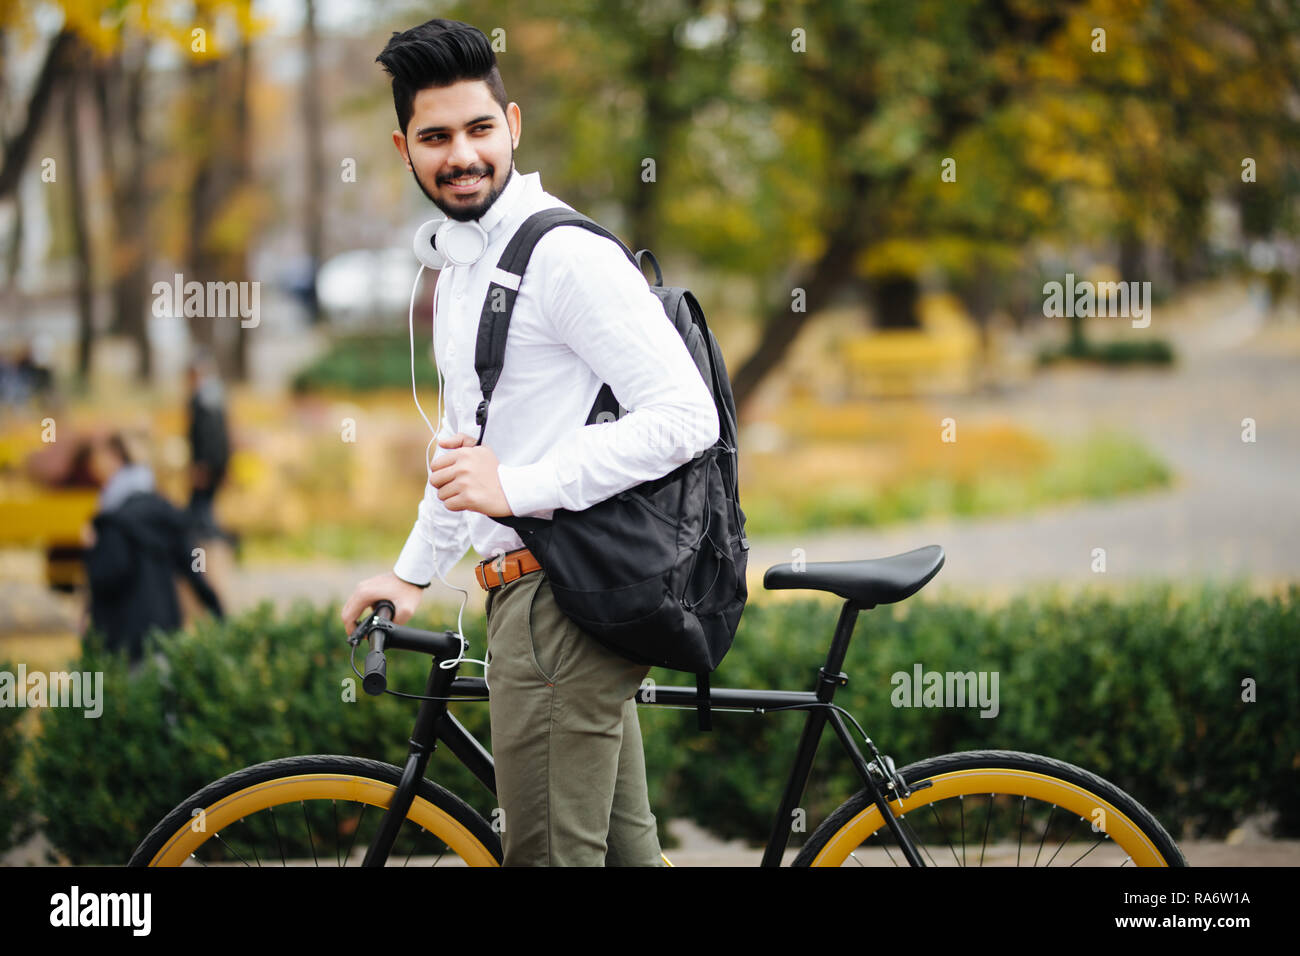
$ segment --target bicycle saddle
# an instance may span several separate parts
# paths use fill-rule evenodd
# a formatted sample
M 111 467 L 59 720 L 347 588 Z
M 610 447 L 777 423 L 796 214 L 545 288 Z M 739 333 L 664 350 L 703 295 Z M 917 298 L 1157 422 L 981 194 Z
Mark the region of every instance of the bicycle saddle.
M 930 581 L 943 565 L 945 557 L 942 546 L 930 545 L 907 552 L 883 558 L 847 561 L 803 563 L 797 570 L 792 562 L 773 566 L 765 572 L 763 584 L 766 589 L 810 589 L 830 592 L 850 600 L 866 609 L 879 604 L 894 603 L 909 597 Z

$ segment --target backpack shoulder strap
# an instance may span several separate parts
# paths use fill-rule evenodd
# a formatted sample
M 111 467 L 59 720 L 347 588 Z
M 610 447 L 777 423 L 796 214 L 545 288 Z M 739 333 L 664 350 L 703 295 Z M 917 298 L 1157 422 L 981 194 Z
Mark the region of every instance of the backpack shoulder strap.
M 502 371 L 510 321 L 519 286 L 537 242 L 550 230 L 560 225 L 578 225 L 616 242 L 632 263 L 637 266 L 637 258 L 616 236 L 585 215 L 563 206 L 535 212 L 520 225 L 502 253 L 486 295 L 479 322 L 476 342 L 475 365 L 483 397 L 476 412 L 476 422 L 480 427 L 479 443 L 483 438 L 491 397 Z
M 554 207 L 533 213 L 517 229 L 499 259 L 485 298 L 478 325 L 475 352 L 475 369 L 479 379 L 482 399 L 476 411 L 475 421 L 480 427 L 478 443 L 483 441 L 492 394 L 497 384 L 504 364 L 506 343 L 513 309 L 521 281 L 537 242 L 550 230 L 562 225 L 577 225 L 614 241 L 640 271 L 639 260 L 619 238 L 588 217 L 567 207 Z M 536 530 L 547 523 L 540 519 L 503 515 L 493 519 L 517 531 Z M 602 409 L 616 411 L 619 405 L 606 384 L 600 393 L 588 419 L 590 425 Z

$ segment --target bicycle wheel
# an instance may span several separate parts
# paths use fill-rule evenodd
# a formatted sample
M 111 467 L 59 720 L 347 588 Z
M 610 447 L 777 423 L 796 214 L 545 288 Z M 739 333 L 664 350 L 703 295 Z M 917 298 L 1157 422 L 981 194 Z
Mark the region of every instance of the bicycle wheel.
M 1186 866 L 1185 860 L 1171 837 L 1148 811 L 1113 784 L 1072 764 L 1037 755 L 1008 751 L 971 751 L 925 759 L 899 771 L 910 787 L 928 780 L 931 785 L 890 806 L 928 866 L 1095 866 L 1099 865 Z M 814 832 L 793 861 L 792 866 L 907 865 L 899 844 L 865 789 L 837 809 Z
M 270 865 L 359 865 L 401 778 L 401 769 L 388 763 L 346 756 L 316 755 L 278 759 L 245 768 L 204 787 L 171 811 L 146 837 L 132 855 L 128 866 L 233 865 L 259 866 Z M 502 854 L 499 838 L 483 818 L 454 794 L 423 778 L 389 855 L 388 865 L 500 865 Z

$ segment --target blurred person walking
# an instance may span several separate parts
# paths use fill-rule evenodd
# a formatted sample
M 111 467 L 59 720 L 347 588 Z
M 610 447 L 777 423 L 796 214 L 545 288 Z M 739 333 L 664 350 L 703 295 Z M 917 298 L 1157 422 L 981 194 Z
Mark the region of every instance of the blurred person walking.
M 221 530 L 215 521 L 214 498 L 224 481 L 229 461 L 229 443 L 226 419 L 224 389 L 212 357 L 207 352 L 198 352 L 188 367 L 187 376 L 190 396 L 188 403 L 188 438 L 191 456 L 190 475 L 191 493 L 188 508 L 198 538 L 221 537 L 233 545 L 232 537 Z
M 221 602 L 203 573 L 204 564 L 192 546 L 190 523 L 186 514 L 155 491 L 153 471 L 146 465 L 135 461 L 120 433 L 97 436 L 92 443 L 91 470 L 101 487 L 97 511 L 82 541 L 86 545 L 85 562 L 90 592 L 88 629 L 100 632 L 108 650 L 125 651 L 133 663 L 142 659 L 144 635 L 151 629 L 176 630 L 182 622 L 175 575 L 183 575 L 203 606 L 218 618 L 224 617 Z

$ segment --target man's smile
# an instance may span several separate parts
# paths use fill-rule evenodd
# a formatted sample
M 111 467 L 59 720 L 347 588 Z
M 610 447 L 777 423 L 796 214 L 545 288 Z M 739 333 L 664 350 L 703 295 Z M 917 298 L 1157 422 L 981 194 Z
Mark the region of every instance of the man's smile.
M 467 193 L 472 192 L 487 178 L 485 174 L 478 174 L 445 181 L 445 183 L 453 192 L 462 193 Z

